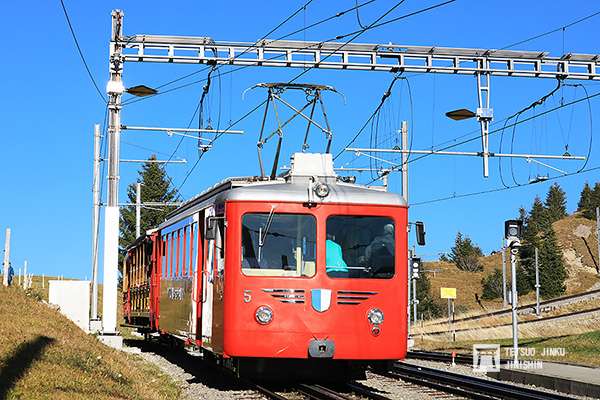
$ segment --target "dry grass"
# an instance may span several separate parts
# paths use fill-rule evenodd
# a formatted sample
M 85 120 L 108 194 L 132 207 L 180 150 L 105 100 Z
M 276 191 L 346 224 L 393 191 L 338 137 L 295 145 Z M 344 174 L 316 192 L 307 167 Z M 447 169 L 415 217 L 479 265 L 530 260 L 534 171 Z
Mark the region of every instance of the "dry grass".
M 574 215 L 565 218 L 553 224 L 559 244 L 563 250 L 563 256 L 568 274 L 566 294 L 582 293 L 600 285 L 600 279 L 596 273 L 595 264 L 598 260 L 597 249 L 597 240 L 594 232 L 595 228 L 595 222 Z M 481 300 L 481 306 L 476 300 L 476 294 L 481 299 L 482 289 L 481 280 L 496 268 L 501 269 L 502 265 L 501 253 L 488 256 L 481 257 L 480 261 L 484 270 L 480 272 L 469 272 L 458 270 L 454 264 L 445 262 L 425 262 L 425 270 L 438 270 L 429 274 L 433 297 L 439 299 L 440 293 L 440 287 L 453 287 L 457 289 L 457 298 L 454 303 L 457 310 L 456 317 L 475 315 L 503 308 L 501 299 L 490 301 Z M 575 235 L 575 231 L 581 224 L 591 228 L 592 233 L 585 241 Z M 535 294 L 533 292 L 519 297 L 520 304 L 535 302 Z M 508 268 L 506 280 L 510 283 L 510 268 Z
M 576 316 L 572 318 L 564 320 L 541 320 L 535 323 L 535 317 L 527 319 L 534 322 L 519 325 L 519 337 L 526 338 L 546 337 L 548 338 L 585 333 L 593 331 L 600 330 L 600 311 L 590 315 Z M 500 318 L 492 318 L 486 319 L 487 323 L 480 321 L 470 321 L 466 322 L 462 325 L 456 324 L 455 329 L 466 328 L 470 330 L 456 332 L 456 339 L 461 341 L 468 340 L 487 340 L 508 338 L 512 337 L 512 329 L 511 325 L 495 326 L 499 323 L 510 323 L 510 317 L 502 317 Z M 422 339 L 441 342 L 446 342 L 451 339 L 449 334 L 426 335 L 434 330 L 432 326 L 427 332 L 425 328 L 415 332 L 416 336 Z M 440 331 L 449 329 L 447 325 L 439 325 L 435 330 Z M 518 319 L 523 322 L 523 317 Z
M 564 362 L 597 367 L 600 367 L 600 330 L 595 330 L 586 333 L 573 335 L 563 335 L 552 337 L 544 337 L 520 338 L 519 343 L 520 347 L 535 348 L 535 355 L 531 357 L 523 357 L 526 359 L 532 359 L 559 362 Z M 416 345 L 419 349 L 433 351 L 456 351 L 463 354 L 472 355 L 472 344 L 483 343 L 498 343 L 504 348 L 512 348 L 512 339 L 490 340 L 476 339 L 453 342 L 423 339 L 416 339 Z M 567 351 L 565 356 L 543 356 L 543 348 L 563 348 Z M 503 351 L 502 356 L 508 358 L 507 354 Z
M 453 324 L 455 329 L 478 329 L 495 325 L 511 323 L 512 317 L 510 313 L 503 315 L 482 317 L 481 319 L 462 321 L 458 321 Z M 556 316 L 574 312 L 594 309 L 600 307 L 600 298 L 596 298 L 562 306 L 549 311 L 543 312 L 542 317 Z M 447 329 L 447 317 L 429 321 L 429 322 L 415 328 L 417 334 L 434 332 Z M 519 315 L 519 321 L 533 321 L 538 319 L 535 313 Z
M 0 398 L 23 399 L 177 399 L 180 391 L 175 384 L 155 367 L 145 362 L 139 357 L 114 350 L 103 345 L 93 336 L 87 335 L 61 314 L 26 294 L 20 288 L 1 288 L 0 289 L 0 391 Z

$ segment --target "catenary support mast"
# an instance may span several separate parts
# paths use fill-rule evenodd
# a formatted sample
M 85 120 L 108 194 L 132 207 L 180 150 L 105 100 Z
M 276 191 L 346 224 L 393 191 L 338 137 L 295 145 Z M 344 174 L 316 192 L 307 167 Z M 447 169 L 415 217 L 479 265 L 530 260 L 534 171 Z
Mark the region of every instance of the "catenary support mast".
M 112 24 L 109 67 L 110 79 L 107 85 L 109 117 L 108 134 L 108 195 L 107 206 L 105 210 L 104 245 L 103 270 L 103 327 L 101 339 L 110 344 L 119 347 L 122 341 L 116 329 L 118 268 L 119 229 L 119 212 L 118 197 L 121 121 L 120 123 L 121 99 L 124 88 L 122 81 L 122 70 L 123 66 L 121 50 L 123 12 L 115 9 L 112 13 Z
M 91 320 L 97 320 L 98 318 L 98 261 L 99 239 L 98 230 L 100 211 L 100 187 L 101 183 L 100 168 L 100 140 L 101 138 L 100 125 L 95 123 L 94 128 L 94 154 L 93 177 L 93 207 L 92 230 L 92 287 L 91 310 Z

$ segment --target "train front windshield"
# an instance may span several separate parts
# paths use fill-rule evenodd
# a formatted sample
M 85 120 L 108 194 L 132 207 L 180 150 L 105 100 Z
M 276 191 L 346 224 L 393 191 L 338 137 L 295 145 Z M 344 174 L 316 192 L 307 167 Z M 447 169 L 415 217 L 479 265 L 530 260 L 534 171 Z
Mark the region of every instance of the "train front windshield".
M 293 214 L 257 213 L 245 214 L 242 219 L 242 272 L 247 275 L 272 276 L 313 276 L 315 272 L 316 246 L 316 219 L 313 215 Z
M 395 254 L 395 226 L 392 219 L 385 217 L 363 216 L 330 216 L 326 223 L 326 273 L 333 278 L 390 278 L 394 276 Z
M 312 277 L 316 271 L 316 220 L 314 216 L 305 214 L 249 213 L 242 217 L 242 238 L 241 249 L 243 274 L 253 276 L 267 276 Z M 325 245 L 326 258 L 325 269 L 328 276 L 334 278 L 373 278 L 386 279 L 394 276 L 395 254 L 395 228 L 394 221 L 388 217 L 339 215 L 328 217 L 326 221 L 326 242 L 319 245 Z

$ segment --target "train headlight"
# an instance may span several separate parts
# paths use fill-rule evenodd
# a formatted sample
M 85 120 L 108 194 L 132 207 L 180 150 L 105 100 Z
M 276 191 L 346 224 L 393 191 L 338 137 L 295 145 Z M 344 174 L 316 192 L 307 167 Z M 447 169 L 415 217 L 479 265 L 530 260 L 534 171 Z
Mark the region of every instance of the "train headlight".
M 255 318 L 258 323 L 262 325 L 265 325 L 271 322 L 273 318 L 273 312 L 271 308 L 267 306 L 262 306 L 258 307 L 255 313 Z
M 368 311 L 367 317 L 370 323 L 374 325 L 380 325 L 384 320 L 384 314 L 381 310 L 377 308 L 374 308 Z
M 325 183 L 320 182 L 315 185 L 313 190 L 318 197 L 323 198 L 329 195 L 330 190 L 329 186 Z

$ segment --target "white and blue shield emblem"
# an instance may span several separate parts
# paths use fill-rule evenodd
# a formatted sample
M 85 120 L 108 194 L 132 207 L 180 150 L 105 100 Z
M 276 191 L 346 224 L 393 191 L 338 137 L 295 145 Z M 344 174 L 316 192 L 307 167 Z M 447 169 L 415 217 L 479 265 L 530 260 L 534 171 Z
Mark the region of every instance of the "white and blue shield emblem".
M 319 312 L 323 312 L 329 309 L 331 302 L 331 289 L 311 289 L 311 300 L 312 306 L 315 310 Z

